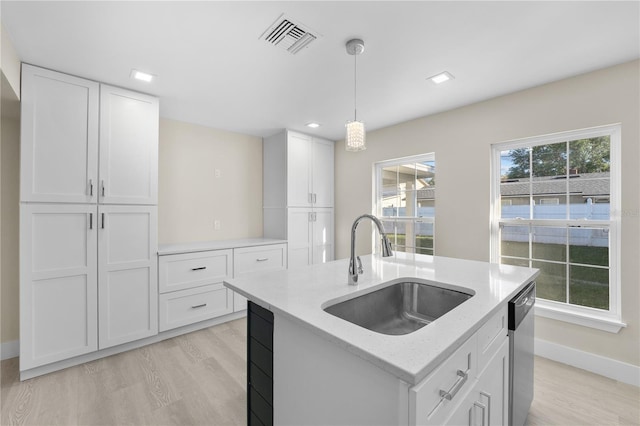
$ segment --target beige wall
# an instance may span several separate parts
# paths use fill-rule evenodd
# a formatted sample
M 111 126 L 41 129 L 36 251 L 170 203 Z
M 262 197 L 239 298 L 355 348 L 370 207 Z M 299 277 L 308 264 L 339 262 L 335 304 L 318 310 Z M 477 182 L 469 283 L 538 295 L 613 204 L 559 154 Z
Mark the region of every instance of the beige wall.
M 19 287 L 18 247 L 19 227 L 18 229 L 19 204 L 19 120 L 2 116 L 0 135 L 1 140 L 0 155 L 0 207 L 1 211 L 0 220 L 0 250 L 1 254 L 0 269 L 0 318 L 1 322 L 0 331 L 0 343 L 19 339 L 18 313 Z
M 342 141 L 336 145 L 336 190 L 336 258 L 349 256 L 349 229 L 354 218 L 372 209 L 372 164 L 377 161 L 430 152 L 435 152 L 437 167 L 436 234 L 436 251 L 438 255 L 489 261 L 490 144 L 520 138 L 622 122 L 622 315 L 629 327 L 614 334 L 543 318 L 536 319 L 536 336 L 542 339 L 640 366 L 640 266 L 640 173 L 640 61 L 628 63 L 548 84 L 435 115 L 421 118 L 368 133 L 367 151 L 356 153 L 346 152 Z M 363 253 L 370 250 L 370 241 L 361 237 L 358 250 Z M 460 208 L 462 201 L 467 205 L 474 205 L 474 209 Z M 366 235 L 367 230 L 359 230 L 360 235 Z
M 167 119 L 160 119 L 159 189 L 159 244 L 170 243 L 256 237 L 262 237 L 262 138 L 224 131 Z M 220 230 L 214 229 L 214 220 L 220 220 Z M 215 175 L 215 169 L 220 170 L 220 178 Z

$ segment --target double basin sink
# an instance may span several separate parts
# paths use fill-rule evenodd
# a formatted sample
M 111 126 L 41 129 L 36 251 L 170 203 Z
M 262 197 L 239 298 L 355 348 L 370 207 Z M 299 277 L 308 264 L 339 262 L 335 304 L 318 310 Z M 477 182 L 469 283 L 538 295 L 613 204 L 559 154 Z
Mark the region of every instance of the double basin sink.
M 330 303 L 322 309 L 328 313 L 342 319 L 375 332 L 390 335 L 402 335 L 411 333 L 429 324 L 466 301 L 474 295 L 473 290 L 458 287 L 454 289 L 441 286 L 433 282 L 414 278 L 394 281 L 379 289 L 336 303 Z

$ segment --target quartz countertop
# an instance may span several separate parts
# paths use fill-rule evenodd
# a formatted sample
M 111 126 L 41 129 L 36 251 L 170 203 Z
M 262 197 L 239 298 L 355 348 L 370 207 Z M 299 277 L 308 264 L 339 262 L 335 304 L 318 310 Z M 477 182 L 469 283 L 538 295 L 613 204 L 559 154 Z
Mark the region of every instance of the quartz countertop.
M 163 255 L 178 254 L 205 251 L 214 250 L 231 249 L 235 248 L 250 247 L 283 243 L 288 243 L 284 240 L 265 238 L 249 238 L 247 239 L 221 240 L 198 242 L 167 244 L 158 245 L 158 255 Z
M 392 257 L 383 258 L 376 255 L 362 256 L 364 271 L 357 286 L 347 285 L 348 258 L 323 264 L 291 268 L 287 270 L 268 273 L 256 273 L 250 277 L 226 280 L 225 285 L 259 305 L 273 312 L 276 317 L 280 315 L 286 317 L 320 336 L 412 385 L 417 384 L 451 354 L 487 320 L 539 274 L 537 269 L 435 256 L 419 255 L 398 252 Z M 475 293 L 473 297 L 431 323 L 412 333 L 404 335 L 387 335 L 374 332 L 324 312 L 323 307 L 385 287 L 388 282 L 400 278 L 419 278 L 450 288 L 462 287 Z

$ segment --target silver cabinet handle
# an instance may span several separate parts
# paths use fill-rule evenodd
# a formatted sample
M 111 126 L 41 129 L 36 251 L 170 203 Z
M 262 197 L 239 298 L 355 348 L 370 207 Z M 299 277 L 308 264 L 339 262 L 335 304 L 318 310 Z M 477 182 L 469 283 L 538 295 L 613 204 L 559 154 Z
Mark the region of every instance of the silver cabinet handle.
M 101 180 L 101 196 L 104 197 L 105 195 L 105 189 L 104 180 Z
M 105 213 L 101 213 L 101 228 L 104 229 L 105 227 Z
M 308 193 L 308 203 L 311 204 L 313 203 L 313 195 L 312 193 Z
M 192 306 L 190 307 L 193 309 L 201 308 L 202 307 L 206 307 L 207 305 L 207 303 L 203 303 L 203 304 Z
M 491 394 L 488 393 L 481 390 L 480 395 L 487 397 L 487 405 L 486 403 L 487 409 L 487 424 L 490 425 L 491 425 L 490 417 L 491 411 Z M 484 425 L 484 421 L 483 419 L 483 423 Z
M 93 194 L 93 183 L 92 179 L 89 179 L 89 189 L 90 195 L 92 198 Z
M 441 389 L 439 392 L 440 397 L 443 397 L 448 400 L 452 400 L 468 379 L 468 375 L 469 369 L 465 370 L 467 371 L 457 370 L 457 374 L 458 378 L 451 389 L 447 391 Z
M 89 229 L 93 229 L 93 213 L 89 213 Z
M 317 196 L 316 192 L 315 194 L 314 192 L 312 195 L 312 204 L 316 204 Z
M 270 259 L 268 258 L 257 258 L 256 261 L 258 262 L 262 262 L 267 261 Z
M 482 409 L 482 426 L 485 426 L 485 411 L 487 408 L 487 406 L 486 405 L 476 401 L 475 403 L 474 401 L 474 406 L 475 406 Z
M 206 266 L 202 266 L 204 267 L 198 267 L 190 269 L 193 271 L 201 270 L 205 270 L 206 268 Z

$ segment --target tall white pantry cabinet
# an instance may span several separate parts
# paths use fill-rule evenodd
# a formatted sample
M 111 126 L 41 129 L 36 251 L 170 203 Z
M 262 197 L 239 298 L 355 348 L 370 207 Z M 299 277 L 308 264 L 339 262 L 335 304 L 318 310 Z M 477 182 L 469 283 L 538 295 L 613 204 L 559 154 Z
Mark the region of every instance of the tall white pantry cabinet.
M 20 244 L 20 372 L 41 366 L 157 334 L 158 330 L 157 298 L 157 183 L 159 106 L 158 98 L 29 65 L 22 65 L 21 123 Z
M 288 268 L 331 261 L 334 257 L 334 142 L 287 130 L 263 140 L 263 216 L 265 237 L 286 239 L 288 244 Z

